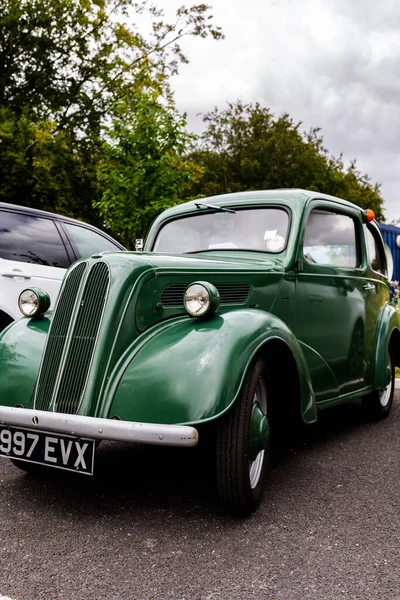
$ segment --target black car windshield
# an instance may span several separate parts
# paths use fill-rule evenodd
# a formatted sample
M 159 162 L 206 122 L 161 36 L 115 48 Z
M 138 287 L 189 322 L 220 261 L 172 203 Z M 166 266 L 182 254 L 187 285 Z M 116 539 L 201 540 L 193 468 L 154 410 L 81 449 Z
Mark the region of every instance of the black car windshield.
M 199 213 L 167 222 L 160 230 L 153 246 L 153 251 L 167 253 L 190 253 L 217 250 L 247 250 L 277 253 L 281 252 L 285 247 L 289 228 L 289 214 L 283 209 L 274 207 L 264 208 L 236 209 L 236 213 L 221 211 L 210 213 L 199 212 Z

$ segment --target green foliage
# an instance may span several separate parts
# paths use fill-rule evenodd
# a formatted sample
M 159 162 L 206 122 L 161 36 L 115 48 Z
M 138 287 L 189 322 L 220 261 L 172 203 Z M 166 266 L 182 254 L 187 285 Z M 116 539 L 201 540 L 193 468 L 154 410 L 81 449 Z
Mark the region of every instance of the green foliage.
M 342 157 L 336 158 L 329 155 L 323 144 L 323 140 L 318 129 L 312 129 L 307 135 L 300 131 L 301 123 L 295 123 L 286 113 L 276 119 L 268 109 L 256 104 L 245 105 L 238 101 L 223 111 L 215 110 L 206 114 L 203 119 L 207 126 L 196 151 L 190 157 L 205 169 L 201 180 L 189 190 L 192 195 L 199 193 L 209 195 L 246 190 L 284 188 L 303 188 L 339 196 L 351 201 L 365 208 L 371 208 L 379 219 L 383 219 L 382 208 L 383 200 L 380 194 L 379 185 L 372 185 L 368 177 L 358 171 L 355 161 L 345 168 Z
M 185 194 L 185 189 L 188 184 L 198 180 L 203 172 L 193 162 L 183 157 L 183 153 L 190 141 L 190 137 L 185 128 L 186 124 L 184 117 L 178 115 L 173 107 L 161 101 L 155 94 L 139 96 L 134 113 L 127 112 L 125 105 L 120 106 L 120 114 L 108 131 L 110 141 L 103 144 L 103 159 L 99 166 L 98 173 L 103 192 L 102 198 L 94 204 L 102 216 L 105 224 L 113 230 L 127 247 L 134 247 L 135 238 L 144 236 L 151 222 L 159 212 L 177 203 Z
M 122 101 L 126 107 L 127 119 L 134 119 L 138 95 L 155 91 L 171 102 L 169 76 L 177 72 L 179 63 L 186 60 L 178 42 L 186 35 L 202 37 L 211 36 L 216 39 L 222 37 L 221 31 L 213 25 L 208 6 L 204 3 L 178 9 L 174 22 L 166 21 L 162 12 L 146 0 L 1 0 L 0 5 L 0 199 L 6 201 L 60 212 L 100 224 L 100 216 L 91 204 L 101 198 L 102 192 L 97 174 L 99 161 L 104 166 L 103 146 L 105 125 L 109 126 L 115 116 L 117 129 L 120 117 L 118 111 Z
M 50 0 L 2 0 L 0 7 L 0 105 L 12 109 L 19 116 L 27 107 L 38 119 L 55 121 L 58 129 L 67 129 L 81 136 L 98 133 L 103 120 L 109 113 L 116 101 L 136 95 L 140 89 L 151 87 L 165 91 L 168 86 L 168 76 L 177 71 L 178 62 L 185 59 L 178 42 L 185 35 L 222 37 L 220 30 L 214 27 L 209 19 L 209 7 L 204 4 L 179 9 L 174 23 L 164 21 L 163 13 L 145 0 Z M 139 22 L 144 30 L 147 16 L 151 24 L 146 36 L 139 29 Z
M 66 132 L 57 131 L 55 123 L 50 121 L 32 120 L 25 111 L 18 118 L 12 110 L 2 108 L 0 112 L 0 201 L 26 205 L 88 220 L 99 225 L 99 217 L 91 206 L 92 198 L 99 194 L 97 180 L 93 165 L 96 161 L 93 148 L 87 149 L 83 142 L 77 147 L 76 141 L 71 139 Z

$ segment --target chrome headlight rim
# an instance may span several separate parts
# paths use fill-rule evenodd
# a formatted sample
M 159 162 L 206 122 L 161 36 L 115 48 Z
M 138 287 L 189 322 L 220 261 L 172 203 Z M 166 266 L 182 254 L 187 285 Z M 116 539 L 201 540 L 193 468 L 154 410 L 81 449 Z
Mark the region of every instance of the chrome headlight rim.
M 35 318 L 40 317 L 50 308 L 50 298 L 46 291 L 39 288 L 26 288 L 19 294 L 18 303 L 19 309 L 24 316 L 30 318 Z M 27 308 L 30 304 L 31 308 Z
M 206 318 L 211 316 L 218 310 L 220 303 L 220 297 L 217 288 L 211 283 L 204 281 L 195 281 L 186 288 L 184 295 L 184 306 L 188 314 L 193 317 L 200 318 Z M 193 310 L 196 305 L 196 296 L 198 300 L 197 305 L 202 304 L 197 310 Z

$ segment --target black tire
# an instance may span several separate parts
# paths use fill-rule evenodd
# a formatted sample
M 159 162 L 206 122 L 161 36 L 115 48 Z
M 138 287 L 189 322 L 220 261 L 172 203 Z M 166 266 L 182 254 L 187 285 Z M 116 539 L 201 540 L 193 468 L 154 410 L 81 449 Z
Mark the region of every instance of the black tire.
M 217 432 L 216 449 L 216 472 L 217 484 L 220 500 L 224 511 L 229 514 L 242 517 L 250 515 L 258 505 L 261 499 L 267 470 L 270 446 L 269 425 L 265 443 L 265 449 L 259 452 L 255 458 L 251 461 L 250 450 L 250 426 L 254 403 L 261 405 L 263 414 L 268 415 L 267 400 L 267 379 L 264 365 L 260 359 L 253 363 L 246 375 L 240 394 L 232 409 L 221 422 Z M 257 393 L 262 401 L 258 402 Z
M 391 377 L 390 382 L 386 388 L 382 391 L 376 390 L 366 396 L 362 399 L 363 406 L 367 416 L 371 420 L 380 420 L 386 418 L 389 414 L 392 407 L 395 388 L 395 367 L 389 352 L 389 364 L 391 371 Z

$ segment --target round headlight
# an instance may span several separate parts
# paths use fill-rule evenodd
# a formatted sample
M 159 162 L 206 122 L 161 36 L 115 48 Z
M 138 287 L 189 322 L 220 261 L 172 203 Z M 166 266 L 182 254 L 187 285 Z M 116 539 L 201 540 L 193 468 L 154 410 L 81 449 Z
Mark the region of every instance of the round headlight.
M 19 308 L 23 315 L 27 317 L 41 316 L 47 311 L 50 306 L 50 296 L 44 291 L 37 288 L 33 288 L 31 289 L 26 289 L 20 294 L 18 302 Z
M 193 282 L 186 290 L 184 297 L 184 304 L 185 308 L 190 315 L 196 317 L 210 316 L 212 314 L 218 309 L 220 301 L 219 293 L 215 286 L 207 282 Z

